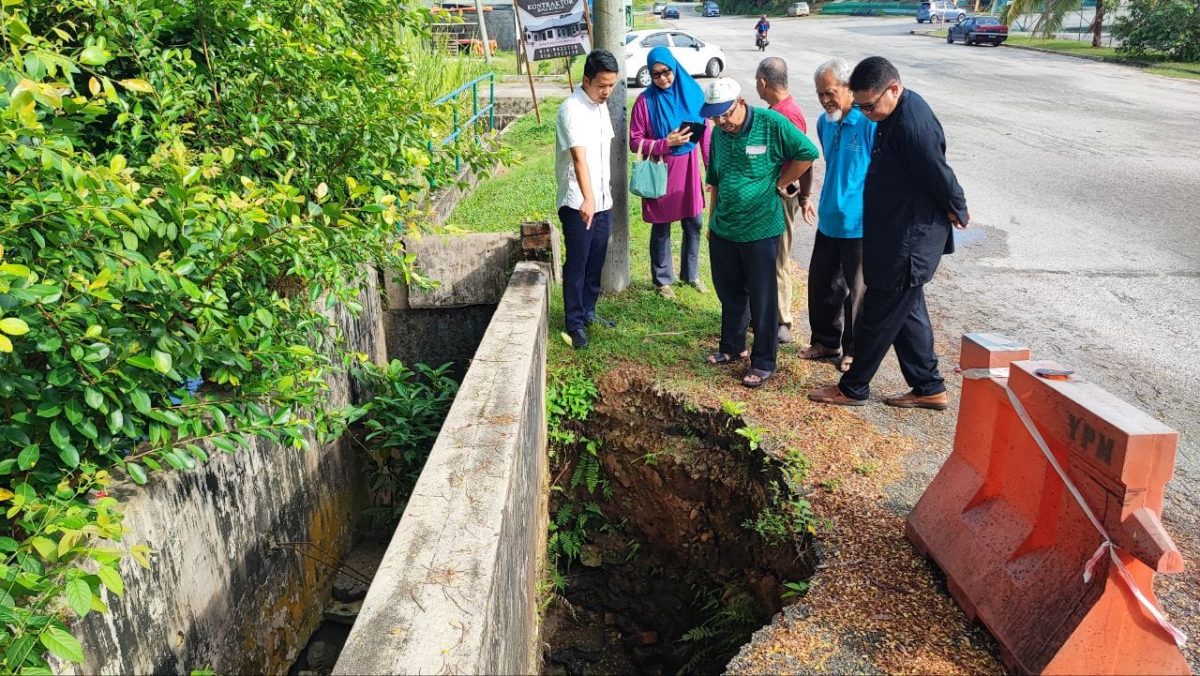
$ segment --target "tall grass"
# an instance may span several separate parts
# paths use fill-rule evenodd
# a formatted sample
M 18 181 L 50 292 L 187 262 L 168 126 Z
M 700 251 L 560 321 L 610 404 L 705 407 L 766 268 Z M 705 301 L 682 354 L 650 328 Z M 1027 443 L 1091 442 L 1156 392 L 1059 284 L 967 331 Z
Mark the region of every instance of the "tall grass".
M 410 30 L 401 43 L 402 48 L 410 49 L 411 63 L 415 73 L 417 82 L 423 83 L 425 96 L 422 97 L 424 103 L 430 103 L 467 82 L 490 71 L 484 60 L 465 57 L 455 57 L 434 50 L 430 37 Z

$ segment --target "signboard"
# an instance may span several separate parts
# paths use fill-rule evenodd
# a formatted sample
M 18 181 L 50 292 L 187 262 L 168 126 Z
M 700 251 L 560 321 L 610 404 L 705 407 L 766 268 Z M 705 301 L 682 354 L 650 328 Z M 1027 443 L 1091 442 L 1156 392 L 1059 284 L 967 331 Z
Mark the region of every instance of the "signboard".
M 584 0 L 516 0 L 526 53 L 531 61 L 585 55 L 590 51 L 591 46 L 584 14 L 585 8 Z

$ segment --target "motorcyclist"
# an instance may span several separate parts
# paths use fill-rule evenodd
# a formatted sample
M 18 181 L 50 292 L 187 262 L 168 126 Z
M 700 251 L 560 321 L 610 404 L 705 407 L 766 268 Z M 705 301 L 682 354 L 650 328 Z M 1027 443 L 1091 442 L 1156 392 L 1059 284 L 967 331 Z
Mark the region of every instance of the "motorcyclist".
M 755 26 L 756 34 L 765 39 L 770 28 L 770 24 L 765 14 L 762 14 Z
M 764 48 L 768 41 L 768 32 L 770 28 L 770 24 L 765 14 L 762 14 L 755 26 L 756 36 L 756 45 L 760 50 Z

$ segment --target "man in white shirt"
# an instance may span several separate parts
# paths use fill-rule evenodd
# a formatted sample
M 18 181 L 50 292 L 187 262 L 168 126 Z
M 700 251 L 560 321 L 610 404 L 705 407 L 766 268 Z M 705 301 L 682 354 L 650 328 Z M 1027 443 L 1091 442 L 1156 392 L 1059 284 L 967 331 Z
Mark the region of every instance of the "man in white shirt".
M 614 56 L 606 50 L 595 49 L 586 57 L 582 86 L 563 102 L 558 111 L 556 131 L 557 142 L 556 165 L 558 215 L 562 228 L 566 259 L 563 266 L 563 294 L 566 331 L 576 349 L 586 347 L 588 339 L 585 327 L 596 321 L 595 308 L 601 286 L 601 273 L 606 255 L 611 222 L 610 155 L 614 133 L 606 102 L 617 82 L 619 66 Z

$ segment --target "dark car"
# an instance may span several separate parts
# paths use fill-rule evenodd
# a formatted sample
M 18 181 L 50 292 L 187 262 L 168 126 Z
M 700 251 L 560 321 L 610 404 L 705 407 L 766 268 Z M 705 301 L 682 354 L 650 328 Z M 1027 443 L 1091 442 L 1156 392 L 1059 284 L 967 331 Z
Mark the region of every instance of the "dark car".
M 670 19 L 679 19 L 680 15 L 678 7 L 673 5 L 669 5 L 662 13 L 663 18 Z
M 997 47 L 1008 38 L 1008 27 L 996 18 L 986 16 L 968 17 L 959 23 L 950 27 L 947 34 L 947 42 L 951 44 L 960 39 L 967 45 L 982 43 L 989 43 Z
M 715 2 L 709 1 L 704 3 L 703 10 L 703 17 L 720 17 L 719 5 Z

